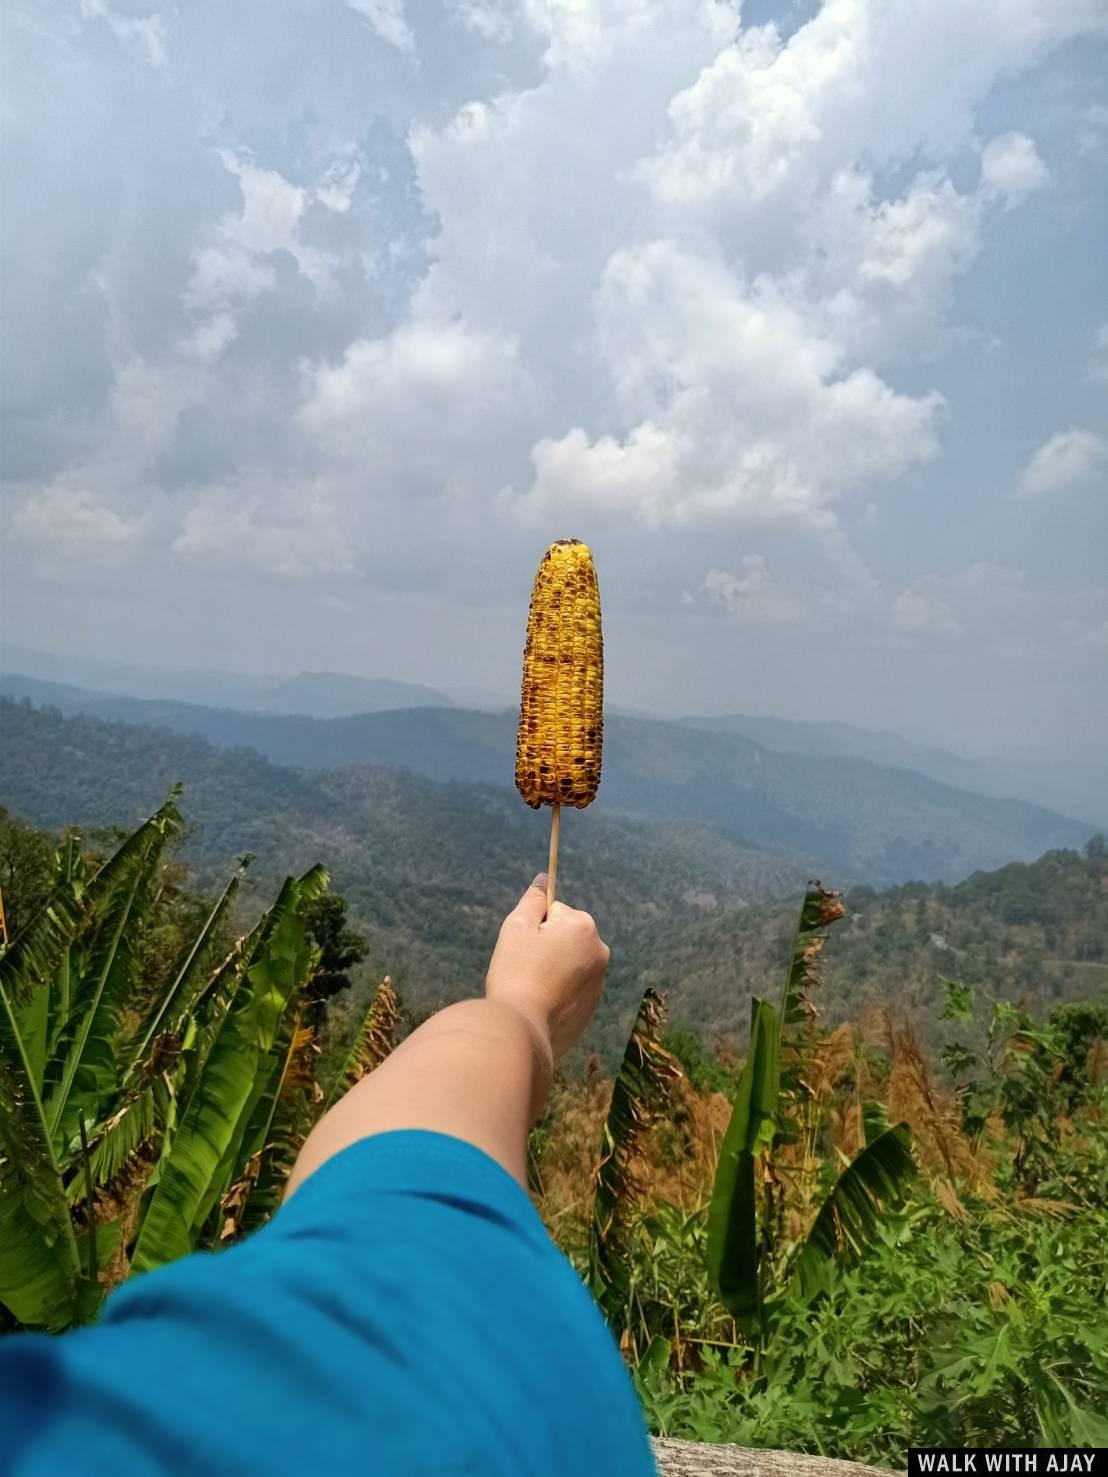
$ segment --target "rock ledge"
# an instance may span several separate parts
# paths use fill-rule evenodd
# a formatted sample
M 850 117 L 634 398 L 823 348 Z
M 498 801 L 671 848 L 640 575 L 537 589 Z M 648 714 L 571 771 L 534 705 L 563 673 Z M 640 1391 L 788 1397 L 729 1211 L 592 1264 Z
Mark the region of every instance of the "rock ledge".
M 661 1477 L 860 1477 L 864 1474 L 880 1473 L 884 1477 L 890 1477 L 889 1470 L 852 1462 L 774 1450 L 759 1450 L 730 1445 L 715 1445 L 655 1438 L 652 1444 Z

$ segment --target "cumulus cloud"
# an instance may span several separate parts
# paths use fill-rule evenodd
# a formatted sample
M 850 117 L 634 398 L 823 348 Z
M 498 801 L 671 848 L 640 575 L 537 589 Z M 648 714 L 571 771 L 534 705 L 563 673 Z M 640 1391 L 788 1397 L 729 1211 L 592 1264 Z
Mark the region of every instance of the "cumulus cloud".
M 747 285 L 721 264 L 661 240 L 612 255 L 598 297 L 598 341 L 630 431 L 589 440 L 580 428 L 540 442 L 533 453 L 537 476 L 526 499 L 540 508 L 584 503 L 613 515 L 638 514 L 651 527 L 739 516 L 758 521 L 785 518 L 826 524 L 829 506 L 847 490 L 897 473 L 936 454 L 940 395 L 900 396 L 868 368 L 849 369 L 834 339 L 815 330 L 804 314 L 770 284 Z
M 1086 485 L 1093 481 L 1108 462 L 1108 441 L 1104 436 L 1084 428 L 1072 427 L 1053 435 L 1033 453 L 1020 477 L 1017 492 L 1022 497 L 1031 498 L 1058 493 Z
M 513 417 L 524 419 L 536 392 L 526 368 L 520 361 L 517 341 L 507 334 L 469 329 L 463 322 L 415 322 L 407 323 L 385 338 L 352 342 L 337 365 L 317 364 L 307 370 L 300 421 L 306 431 L 348 466 L 355 463 L 370 496 L 387 497 L 402 480 L 411 492 L 452 493 L 480 488 L 496 470 L 505 423 Z
M 739 565 L 741 574 L 714 568 L 707 572 L 698 592 L 707 604 L 722 609 L 729 615 L 753 622 L 789 622 L 802 619 L 806 612 L 802 603 L 779 588 L 771 576 L 765 558 L 757 553 L 743 556 Z
M 961 634 L 962 628 L 946 601 L 923 587 L 911 587 L 897 595 L 891 606 L 893 620 L 897 626 L 909 631 L 948 636 Z
M 265 582 L 355 576 L 461 604 L 515 598 L 512 570 L 567 527 L 607 546 L 606 592 L 642 602 L 639 570 L 664 565 L 660 607 L 693 592 L 687 618 L 724 632 L 709 607 L 763 620 L 773 640 L 797 635 L 793 607 L 938 642 L 1027 597 L 887 578 L 881 566 L 904 508 L 954 529 L 961 470 L 944 473 L 944 443 L 988 468 L 996 432 L 966 413 L 964 387 L 1006 325 L 995 304 L 1026 301 L 1026 284 L 1003 281 L 1005 244 L 1021 226 L 1010 206 L 1049 182 L 1045 164 L 1067 150 L 1039 94 L 1076 64 L 1065 43 L 1107 33 L 1103 0 L 933 0 L 823 0 L 799 25 L 749 25 L 723 0 L 455 0 L 415 11 L 398 0 L 354 0 L 323 8 L 287 0 L 280 27 L 261 26 L 252 7 L 165 7 L 83 0 L 81 22 L 14 0 L 3 123 L 11 184 L 36 231 L 2 234 L 9 318 L 2 379 L 8 527 L 43 545 L 68 509 L 86 545 L 184 581 L 236 565 Z M 1088 439 L 1026 474 L 1038 492 L 1095 472 L 1103 437 Z M 1071 148 L 1054 193 L 1083 189 L 1095 155 Z M 817 595 L 794 571 L 807 558 L 831 568 L 833 586 Z M 1049 426 L 1081 419 L 1054 376 Z M 1057 644 L 1066 617 L 1098 629 L 1098 610 L 1049 612 Z M 988 248 L 990 297 L 973 269 Z M 1035 293 L 1065 292 L 1065 268 Z
M 83 21 L 102 19 L 118 40 L 126 45 L 135 47 L 151 67 L 160 68 L 167 64 L 167 27 L 161 15 L 157 11 L 144 16 L 131 16 L 112 9 L 102 0 L 80 0 L 80 14 Z
M 1034 141 L 1025 134 L 1017 132 L 1009 132 L 991 139 L 982 153 L 981 162 L 982 179 L 986 189 L 1003 197 L 1008 209 L 1018 205 L 1030 194 L 1046 186 L 1050 180 L 1050 174 L 1038 151 Z
M 296 579 L 354 571 L 358 550 L 341 527 L 327 490 L 311 485 L 288 486 L 275 482 L 263 487 L 256 484 L 232 484 L 207 490 L 187 511 L 171 548 L 179 557 L 217 566 L 252 568 L 266 574 Z
M 67 562 L 115 564 L 122 561 L 141 538 L 145 520 L 142 516 L 128 519 L 83 488 L 55 486 L 25 498 L 15 507 L 9 523 L 8 537 L 12 545 L 28 553 L 41 572 L 50 575 Z
M 351 9 L 361 16 L 379 37 L 402 51 L 411 51 L 415 43 L 414 36 L 406 20 L 403 0 L 345 0 Z

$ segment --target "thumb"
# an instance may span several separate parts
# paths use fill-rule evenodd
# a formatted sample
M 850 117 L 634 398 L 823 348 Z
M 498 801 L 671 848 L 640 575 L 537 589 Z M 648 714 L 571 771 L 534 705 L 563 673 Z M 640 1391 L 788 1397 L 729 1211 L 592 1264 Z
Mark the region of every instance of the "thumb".
M 546 894 L 548 877 L 546 871 L 538 873 L 522 896 L 514 911 L 536 925 L 541 924 L 546 915 Z

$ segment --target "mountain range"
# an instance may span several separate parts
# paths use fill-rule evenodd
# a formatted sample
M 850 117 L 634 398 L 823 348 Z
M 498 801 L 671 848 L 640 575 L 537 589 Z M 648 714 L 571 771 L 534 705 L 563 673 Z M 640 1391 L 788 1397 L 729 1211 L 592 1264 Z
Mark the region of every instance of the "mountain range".
M 862 758 L 886 767 L 909 769 L 945 784 L 998 797 L 1016 796 L 1061 812 L 1082 817 L 1099 826 L 1108 826 L 1108 752 L 1103 744 L 1074 745 L 1064 757 L 1047 752 L 1017 751 L 968 756 L 937 746 L 915 742 L 895 733 L 871 730 L 840 722 L 806 722 L 735 714 L 723 716 L 689 717 L 680 720 L 695 728 L 740 734 L 774 751 L 800 754 Z
M 371 941 L 370 970 L 391 973 L 416 1016 L 477 989 L 502 916 L 545 858 L 546 816 L 528 810 L 508 786 L 434 779 L 401 768 L 359 765 L 313 770 L 276 765 L 249 747 L 218 747 L 195 735 L 60 711 L 0 697 L 0 804 L 29 823 L 53 830 L 78 823 L 93 847 L 114 845 L 106 826 L 131 827 L 158 806 L 173 781 L 185 783 L 183 852 L 199 886 L 213 892 L 240 854 L 257 854 L 244 895 L 246 915 L 269 898 L 282 877 L 322 860 Z M 591 1044 L 608 1055 L 620 1049 L 642 988 L 647 982 L 670 992 L 673 1018 L 709 1034 L 742 1035 L 751 990 L 774 996 L 809 867 L 780 847 L 742 843 L 708 820 L 631 818 L 597 804 L 585 814 L 569 813 L 563 824 L 560 895 L 593 911 L 613 951 L 608 992 Z M 827 988 L 829 1020 L 858 1010 L 871 999 L 930 1018 L 943 973 L 984 985 L 988 993 L 1026 994 L 1038 1004 L 1090 995 L 1108 982 L 1105 939 L 1108 881 L 1103 853 L 1094 844 L 1087 859 L 1071 849 L 974 876 L 953 887 L 916 882 L 878 893 L 835 864 L 822 874 L 827 885 L 848 884 L 849 922 L 834 929 Z M 826 761 L 826 789 L 847 788 L 835 761 Z M 641 769 L 666 759 L 665 747 L 638 760 Z
M 301 672 L 292 676 L 242 674 L 206 668 L 178 669 L 98 658 L 74 657 L 51 653 L 0 642 L 0 673 L 19 674 L 63 688 L 92 691 L 117 697 L 154 698 L 256 711 L 331 717 L 393 708 L 450 705 L 453 699 L 442 691 L 418 683 L 329 672 Z
M 188 825 L 180 849 L 202 887 L 214 891 L 243 853 L 256 854 L 245 895 L 248 907 L 267 901 L 282 878 L 322 860 L 371 938 L 371 968 L 392 973 L 410 1008 L 428 1010 L 478 989 L 501 918 L 546 859 L 548 817 L 529 810 L 507 787 L 439 782 L 402 770 L 362 766 L 308 772 L 276 766 L 251 749 L 217 747 L 198 737 L 45 709 L 0 697 L 0 805 L 27 823 L 54 831 L 75 823 L 93 846 L 112 847 L 103 827 L 131 828 L 160 805 L 174 781 L 185 785 L 181 806 Z M 754 898 L 797 894 L 804 886 L 804 869 L 776 851 L 740 846 L 706 825 L 651 823 L 609 814 L 568 815 L 562 829 L 561 896 L 594 911 L 615 951 L 628 963 L 613 965 L 606 1017 L 618 1041 L 634 1009 L 633 938 L 664 917 L 677 935 L 709 907 L 746 908 Z
M 862 758 L 775 752 L 741 734 L 616 715 L 606 723 L 604 767 L 598 811 L 707 826 L 736 847 L 776 850 L 802 868 L 881 886 L 916 879 L 953 881 L 979 869 L 1032 858 L 1051 848 L 1084 845 L 1092 827 L 1017 799 L 990 797 L 946 785 L 909 770 L 884 767 Z M 224 748 L 251 748 L 281 767 L 317 770 L 356 765 L 403 767 L 438 781 L 459 781 L 506 787 L 512 780 L 516 717 L 511 710 L 495 713 L 449 707 L 417 707 L 325 719 L 109 695 L 17 676 L 0 679 L 0 692 L 77 713 L 198 736 Z

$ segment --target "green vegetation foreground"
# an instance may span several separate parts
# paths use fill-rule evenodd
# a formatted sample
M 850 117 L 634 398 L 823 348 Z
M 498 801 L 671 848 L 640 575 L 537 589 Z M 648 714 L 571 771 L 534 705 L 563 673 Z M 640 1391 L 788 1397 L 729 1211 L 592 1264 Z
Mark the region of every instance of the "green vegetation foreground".
M 948 980 L 934 1033 L 947 1039 L 940 1068 L 931 1066 L 912 1027 L 879 1012 L 829 1032 L 821 1022 L 820 951 L 843 906 L 817 887 L 807 894 L 778 1001 L 756 1001 L 746 1060 L 708 1052 L 689 1032 L 664 1033 L 664 1000 L 648 991 L 613 1090 L 593 1064 L 583 1084 L 564 1080 L 531 1140 L 531 1185 L 548 1226 L 578 1263 L 625 1352 L 651 1427 L 658 1432 L 901 1463 L 909 1445 L 1101 1443 L 1108 1439 L 1108 1298 L 1102 1250 L 1108 1230 L 1108 1007 L 1058 1005 L 1040 1026 L 1025 1012 Z M 388 1054 L 397 1007 L 387 982 L 343 1033 L 327 1022 L 329 1003 L 364 951 L 319 868 L 288 882 L 263 918 L 237 938 L 239 869 L 214 901 L 193 898 L 167 852 L 180 823 L 175 797 L 103 862 L 68 835 L 53 860 L 37 833 L 9 825 L 4 847 L 13 942 L 0 961 L 4 1012 L 0 1022 L 0 1298 L 12 1326 L 59 1328 L 96 1319 L 105 1294 L 122 1279 L 198 1248 L 227 1248 L 273 1213 L 301 1144 L 326 1106 Z M 1108 857 L 1096 842 L 1078 862 L 1083 886 L 1108 887 Z M 1054 871 L 1076 876 L 1061 853 Z

